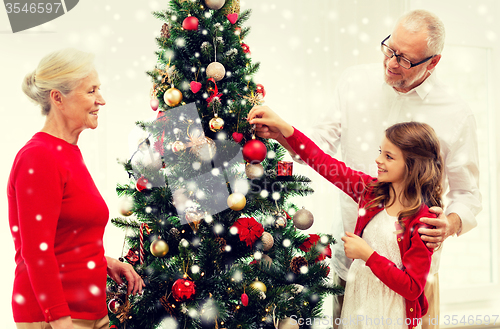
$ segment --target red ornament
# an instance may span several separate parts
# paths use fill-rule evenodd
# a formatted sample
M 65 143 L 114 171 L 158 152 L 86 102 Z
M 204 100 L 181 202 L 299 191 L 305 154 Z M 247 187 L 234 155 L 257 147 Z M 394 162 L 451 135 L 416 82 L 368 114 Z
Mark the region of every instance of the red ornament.
M 200 82 L 192 81 L 190 84 L 191 89 L 193 93 L 196 93 L 201 89 L 202 85 Z
M 266 93 L 263 85 L 261 84 L 257 84 L 256 87 L 256 93 L 263 95 L 261 96 L 264 97 L 265 97 Z
M 232 135 L 233 140 L 237 142 L 237 143 L 241 142 L 242 138 L 243 140 L 244 135 L 242 133 L 234 132 Z
M 258 222 L 252 217 L 248 217 L 246 218 L 240 218 L 234 223 L 232 227 L 236 227 L 237 228 L 240 241 L 245 241 L 246 245 L 250 247 L 261 237 L 264 231 L 263 225 Z
M 238 14 L 236 13 L 231 13 L 233 14 L 229 14 L 226 16 L 227 18 L 231 23 L 231 24 L 235 24 L 238 19 Z
M 244 292 L 241 296 L 241 299 L 242 305 L 246 307 L 247 306 L 248 306 L 249 299 L 247 294 L 245 293 Z
M 234 34 L 239 36 L 240 35 L 242 31 L 241 27 L 236 27 L 234 33 Z
M 243 157 L 247 162 L 254 164 L 262 162 L 265 158 L 267 154 L 267 149 L 265 145 L 260 141 L 256 139 L 252 139 L 243 146 L 243 151 L 242 149 Z
M 244 43 L 241 44 L 241 45 L 244 53 L 248 54 L 252 54 L 251 53 L 250 49 L 248 45 Z
M 308 238 L 305 240 L 301 246 L 299 246 L 299 249 L 305 252 L 306 252 L 310 251 L 312 247 L 316 246 L 319 241 L 320 241 L 320 236 L 316 234 L 310 234 Z M 327 245 L 322 251 L 320 256 L 317 257 L 315 261 L 317 262 L 323 260 L 327 257 L 331 258 L 332 256 L 332 252 L 330 246 L 331 245 Z
M 141 192 L 148 188 L 149 181 L 143 176 L 141 176 L 138 180 L 136 184 L 136 187 L 139 192 Z
M 280 176 L 292 176 L 293 170 L 293 162 L 285 161 L 278 161 L 277 168 L 277 175 Z
M 192 298 L 196 292 L 195 289 L 196 287 L 194 282 L 190 280 L 186 279 L 179 279 L 174 282 L 174 283 L 172 287 L 172 294 L 175 300 L 178 302 L 186 301 Z
M 188 16 L 183 20 L 182 27 L 186 30 L 196 30 L 198 29 L 199 21 L 196 17 L 192 16 Z
M 158 109 L 159 105 L 159 100 L 155 98 L 150 100 L 150 105 L 153 111 L 156 111 Z

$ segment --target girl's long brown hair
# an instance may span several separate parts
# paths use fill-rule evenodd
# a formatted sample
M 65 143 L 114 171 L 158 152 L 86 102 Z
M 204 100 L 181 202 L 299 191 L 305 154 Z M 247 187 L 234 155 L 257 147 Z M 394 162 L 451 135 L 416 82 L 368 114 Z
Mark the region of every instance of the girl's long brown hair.
M 441 198 L 442 192 L 443 162 L 440 152 L 440 148 L 439 141 L 432 127 L 424 123 L 412 122 L 405 122 L 396 124 L 388 128 L 385 132 L 386 138 L 402 151 L 405 163 L 405 170 L 403 180 L 403 192 L 400 196 L 401 202 L 405 201 L 409 203 L 409 207 L 406 208 L 398 214 L 398 221 L 404 230 L 404 221 L 417 213 L 423 204 L 429 207 L 436 206 L 443 207 Z M 396 201 L 390 199 L 390 190 L 394 190 L 391 183 L 377 181 L 368 187 L 376 197 L 368 204 L 368 209 L 383 204 L 387 207 L 393 204 Z

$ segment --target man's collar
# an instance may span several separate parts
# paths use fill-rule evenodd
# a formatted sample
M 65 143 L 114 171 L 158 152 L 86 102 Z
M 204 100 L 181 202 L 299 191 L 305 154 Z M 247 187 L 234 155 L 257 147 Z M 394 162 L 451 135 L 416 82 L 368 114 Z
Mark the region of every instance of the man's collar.
M 396 89 L 392 88 L 397 94 L 402 95 L 408 95 L 414 92 L 416 92 L 419 97 L 423 100 L 425 99 L 428 94 L 433 88 L 435 84 L 436 76 L 436 75 L 433 70 L 432 72 L 429 72 L 430 74 L 421 84 L 407 92 L 408 93 L 402 93 L 397 91 Z

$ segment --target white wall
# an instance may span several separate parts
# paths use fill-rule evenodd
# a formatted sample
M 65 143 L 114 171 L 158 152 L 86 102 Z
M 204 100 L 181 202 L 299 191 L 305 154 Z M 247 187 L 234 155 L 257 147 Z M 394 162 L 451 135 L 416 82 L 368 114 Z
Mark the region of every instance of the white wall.
M 470 46 L 486 49 L 490 60 L 479 58 L 477 63 L 488 63 L 490 69 L 486 85 L 476 85 L 477 90 L 488 90 L 486 98 L 492 114 L 496 110 L 498 84 L 492 77 L 499 76 L 499 69 L 493 59 L 498 57 L 498 46 L 500 35 L 500 24 L 492 19 L 499 11 L 498 3 L 493 0 L 475 1 L 462 0 L 430 1 L 372 0 L 316 0 L 310 1 L 286 0 L 245 0 L 241 5 L 254 11 L 247 25 L 253 29 L 246 41 L 252 52 L 252 58 L 263 64 L 254 81 L 264 84 L 267 92 L 266 103 L 299 128 L 307 131 L 328 104 L 328 99 L 342 70 L 354 64 L 382 61 L 378 43 L 390 33 L 394 20 L 407 9 L 425 8 L 435 12 L 442 18 L 447 28 L 447 45 L 451 49 Z M 28 31 L 12 34 L 5 11 L 0 10 L 0 112 L 3 123 L 0 140 L 6 153 L 1 164 L 0 186 L 5 186 L 14 156 L 26 141 L 43 126 L 43 120 L 38 111 L 21 92 L 20 86 L 23 76 L 34 68 L 42 56 L 55 49 L 71 46 L 94 52 L 102 84 L 102 91 L 107 102 L 100 114 L 98 130 L 84 132 L 79 143 L 90 170 L 114 217 L 118 216 L 115 188 L 117 182 L 125 182 L 128 178 L 116 160 L 129 156 L 128 136 L 135 121 L 150 118 L 153 114 L 149 107 L 149 92 L 152 85 L 144 72 L 155 65 L 155 38 L 163 24 L 148 13 L 166 5 L 167 1 L 150 1 L 87 0 L 80 2 L 72 11 L 53 21 Z M 316 221 L 311 231 L 329 232 L 332 221 L 338 219 L 336 204 L 332 202 L 333 187 L 308 168 L 295 165 L 294 170 L 312 178 L 317 193 L 310 197 L 297 199 L 296 203 L 309 209 L 314 213 Z M 490 288 L 483 299 L 475 295 L 473 304 L 466 299 L 462 304 L 453 304 L 457 296 L 454 287 L 442 292 L 443 310 L 451 314 L 484 315 L 500 307 L 499 297 L 493 296 L 491 288 L 498 287 L 498 245 L 492 243 L 488 261 L 497 260 L 492 265 L 492 285 L 479 284 L 480 289 Z M 2 328 L 12 328 L 10 305 L 14 265 L 13 258 L 14 253 L 7 221 L 6 197 L 0 199 L 0 210 L 4 214 L 0 233 L 0 247 L 4 254 L 4 270 L 0 275 L 3 283 L 0 287 L 0 313 L 7 322 Z M 475 267 L 461 262 L 460 255 L 450 254 L 451 261 L 442 270 L 454 273 L 459 287 L 468 283 Z M 108 224 L 105 240 L 107 253 L 115 257 L 120 257 L 124 233 Z M 497 149 L 493 143 L 487 155 L 493 173 L 497 174 Z M 462 237 L 453 242 L 471 254 L 478 253 L 473 241 L 460 244 Z M 492 235 L 499 237 L 496 215 L 487 227 L 477 232 L 493 229 Z M 443 56 L 443 69 L 462 64 L 449 61 Z M 470 62 L 464 62 L 462 68 L 472 77 L 476 76 L 468 69 Z M 497 119 L 491 116 L 493 126 Z M 468 291 L 479 290 L 467 287 Z

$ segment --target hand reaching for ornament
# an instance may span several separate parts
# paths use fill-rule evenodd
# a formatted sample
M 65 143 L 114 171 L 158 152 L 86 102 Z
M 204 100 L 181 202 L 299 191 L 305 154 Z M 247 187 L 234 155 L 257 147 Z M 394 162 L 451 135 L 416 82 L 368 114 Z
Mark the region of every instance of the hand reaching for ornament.
M 344 243 L 344 250 L 347 257 L 351 259 L 361 259 L 366 262 L 371 255 L 374 251 L 367 243 L 367 242 L 360 237 L 350 232 L 345 232 L 346 236 L 341 238 Z
M 256 126 L 260 126 L 260 130 L 267 133 L 270 137 L 275 139 L 279 139 L 279 132 L 286 138 L 291 136 L 294 132 L 294 128 L 280 117 L 267 106 L 256 106 L 251 109 L 248 115 L 247 119 L 250 124 L 256 124 Z M 267 130 L 262 128 L 267 125 Z
M 116 259 L 106 256 L 107 262 L 107 274 L 119 285 L 123 283 L 123 276 L 127 281 L 127 295 L 142 293 L 142 289 L 145 287 L 145 283 L 130 264 L 124 263 Z

